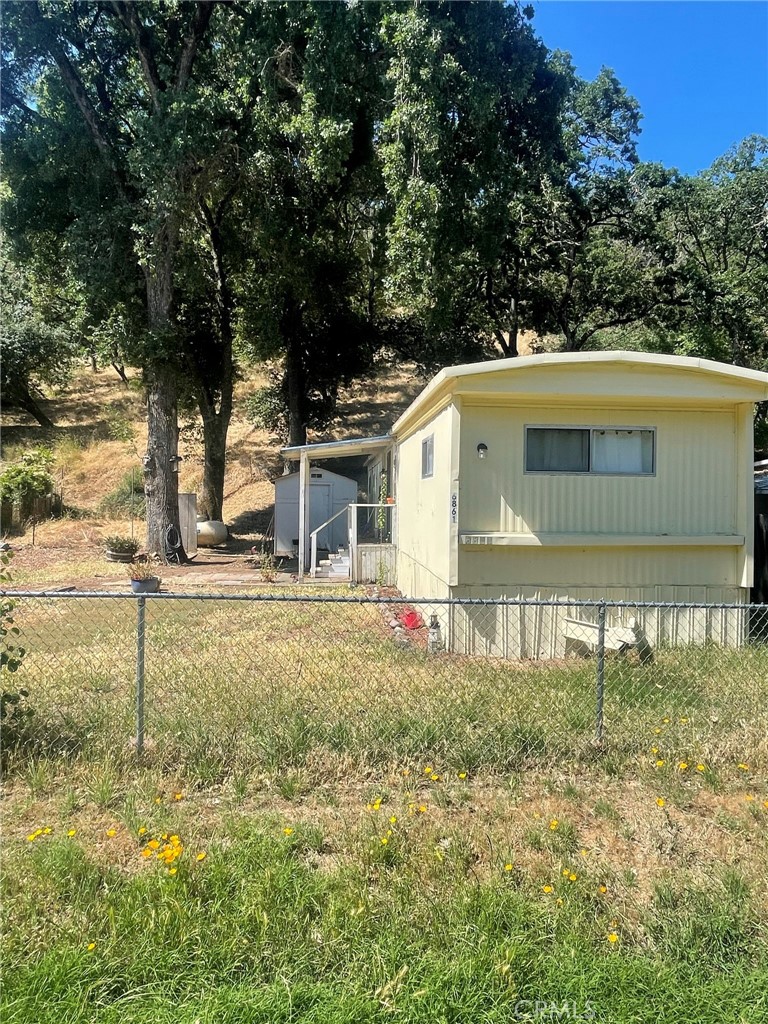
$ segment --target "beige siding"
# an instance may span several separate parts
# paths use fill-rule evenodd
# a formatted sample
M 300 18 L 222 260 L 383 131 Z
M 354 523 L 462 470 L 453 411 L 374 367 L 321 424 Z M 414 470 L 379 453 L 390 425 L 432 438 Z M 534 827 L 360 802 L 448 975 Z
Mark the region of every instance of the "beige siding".
M 454 653 L 491 657 L 535 659 L 563 658 L 567 653 L 565 618 L 596 624 L 598 612 L 596 606 L 497 605 L 493 606 L 448 606 L 442 612 L 443 626 L 447 628 L 448 648 Z M 688 608 L 654 609 L 628 607 L 607 609 L 607 626 L 628 626 L 631 618 L 639 621 L 653 649 L 661 645 L 684 646 L 711 643 L 723 646 L 739 646 L 746 641 L 748 620 L 746 611 L 740 608 Z M 731 591 L 709 588 L 703 597 L 699 590 L 693 596 L 683 590 L 676 600 L 720 601 L 738 604 L 738 595 Z M 652 589 L 643 595 L 634 588 L 624 596 L 634 600 L 653 600 Z M 594 600 L 606 596 L 618 601 L 621 591 L 608 594 L 603 590 L 594 593 Z M 591 600 L 588 592 L 572 591 L 569 597 L 574 600 Z
M 596 546 L 573 548 L 526 548 L 493 546 L 478 551 L 461 548 L 459 556 L 459 579 L 461 585 L 516 589 L 507 596 L 516 597 L 519 588 L 575 588 L 631 588 L 635 595 L 640 587 L 736 587 L 740 586 L 739 547 L 699 547 L 683 548 L 649 547 L 603 548 Z
M 482 407 L 465 402 L 462 407 L 461 448 L 460 531 L 527 533 L 642 534 L 745 534 L 749 525 L 737 521 L 737 459 L 735 415 L 733 411 L 657 411 L 627 407 L 620 410 L 600 408 Z M 636 477 L 524 474 L 524 426 L 534 424 L 651 427 L 656 429 L 656 475 Z M 488 445 L 488 458 L 479 460 L 475 451 L 480 441 Z
M 446 595 L 451 568 L 450 511 L 452 429 L 457 411 L 450 404 L 399 445 L 397 453 L 397 503 L 398 587 L 406 594 L 429 597 Z M 430 436 L 434 437 L 434 471 L 430 478 L 422 479 L 422 442 Z

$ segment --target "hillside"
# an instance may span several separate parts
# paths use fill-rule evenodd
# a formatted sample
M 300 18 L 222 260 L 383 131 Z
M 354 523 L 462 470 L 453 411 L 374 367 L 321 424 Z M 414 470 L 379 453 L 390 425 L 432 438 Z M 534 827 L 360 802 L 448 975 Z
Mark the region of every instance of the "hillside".
M 101 561 L 102 539 L 111 534 L 143 536 L 143 522 L 130 519 L 131 471 L 134 475 L 136 502 L 141 498 L 140 458 L 146 447 L 146 429 L 139 373 L 129 373 L 131 382 L 126 386 L 111 369 L 94 372 L 82 367 L 61 392 L 49 394 L 42 405 L 57 425 L 55 430 L 45 430 L 19 409 L 2 412 L 2 459 L 13 460 L 25 449 L 45 444 L 55 453 L 54 475 L 67 511 L 63 518 L 40 523 L 12 540 L 16 553 L 16 571 L 32 570 L 35 580 L 63 578 L 52 566 L 61 560 L 82 566 L 79 575 L 91 573 L 94 559 Z M 251 424 L 243 415 L 243 400 L 264 381 L 253 372 L 237 384 L 234 417 L 229 431 L 224 506 L 224 514 L 232 535 L 231 551 L 243 551 L 258 541 L 272 517 L 274 501 L 274 478 L 282 473 L 281 439 Z M 311 435 L 310 440 L 337 439 L 385 432 L 424 384 L 405 368 L 383 372 L 342 392 L 337 419 L 321 434 Z M 202 479 L 202 431 L 196 416 L 180 414 L 181 491 L 197 491 Z M 124 497 L 122 510 L 110 512 L 108 505 L 120 491 Z

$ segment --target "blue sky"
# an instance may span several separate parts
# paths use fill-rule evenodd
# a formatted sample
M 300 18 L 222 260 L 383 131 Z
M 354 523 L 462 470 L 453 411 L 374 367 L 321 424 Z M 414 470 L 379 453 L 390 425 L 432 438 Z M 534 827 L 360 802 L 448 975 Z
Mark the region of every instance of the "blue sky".
M 705 168 L 735 143 L 751 133 L 768 134 L 768 0 L 579 0 L 533 0 L 535 29 L 549 48 L 570 51 L 580 76 L 592 79 L 604 65 L 613 69 L 628 92 L 639 101 L 643 116 L 639 146 L 640 159 L 661 162 L 690 174 Z

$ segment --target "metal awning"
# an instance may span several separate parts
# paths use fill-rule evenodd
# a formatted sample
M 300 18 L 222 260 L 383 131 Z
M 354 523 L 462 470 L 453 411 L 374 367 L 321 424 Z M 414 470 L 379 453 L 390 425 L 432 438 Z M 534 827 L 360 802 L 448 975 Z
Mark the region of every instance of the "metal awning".
M 390 435 L 382 435 L 377 437 L 365 438 L 356 438 L 339 441 L 320 442 L 301 446 L 286 447 L 281 449 L 281 455 L 289 460 L 299 460 L 304 456 L 308 456 L 310 460 L 325 458 L 337 458 L 367 454 L 389 447 L 394 441 L 394 437 Z

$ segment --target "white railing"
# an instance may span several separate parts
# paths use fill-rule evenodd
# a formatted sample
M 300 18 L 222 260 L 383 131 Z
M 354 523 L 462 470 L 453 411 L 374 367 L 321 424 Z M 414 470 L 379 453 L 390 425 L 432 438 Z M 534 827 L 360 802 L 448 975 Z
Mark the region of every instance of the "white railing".
M 352 503 L 336 513 L 310 533 L 310 576 L 315 578 L 317 570 L 317 537 L 328 526 L 343 514 L 347 514 L 350 569 L 350 577 L 354 580 L 356 573 L 356 563 L 358 544 L 358 521 L 357 510 L 361 508 L 391 510 L 391 515 L 394 516 L 395 503 Z M 391 521 L 390 526 L 393 537 L 394 529 Z
M 310 533 L 310 577 L 316 576 L 317 562 L 317 540 L 318 534 L 330 524 L 342 515 L 346 513 L 349 518 L 349 511 L 353 506 L 349 505 L 339 511 Z

